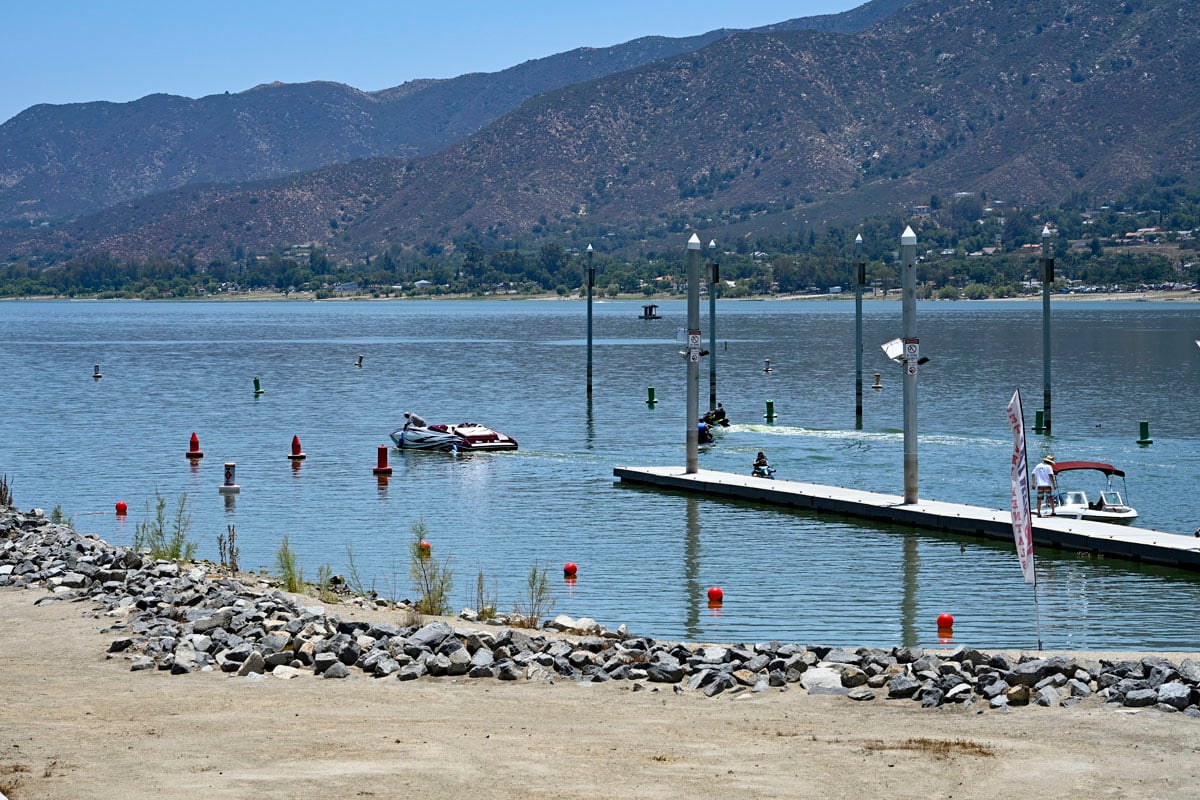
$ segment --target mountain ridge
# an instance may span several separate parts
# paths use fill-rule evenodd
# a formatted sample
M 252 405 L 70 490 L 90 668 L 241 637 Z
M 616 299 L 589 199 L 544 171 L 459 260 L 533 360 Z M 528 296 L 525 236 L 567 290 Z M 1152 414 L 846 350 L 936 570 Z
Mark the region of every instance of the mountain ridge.
M 125 104 L 100 101 L 60 105 L 36 104 L 0 125 L 0 224 L 56 222 L 91 213 L 123 201 L 195 183 L 250 181 L 279 177 L 365 157 L 415 157 L 436 152 L 502 116 L 537 94 L 610 74 L 702 47 L 731 33 L 726 28 L 688 37 L 647 36 L 604 48 L 585 47 L 525 62 L 494 73 L 471 73 L 448 79 L 419 79 L 371 93 L 326 80 L 295 84 L 268 82 L 237 93 L 214 94 L 195 99 L 156 93 Z M 875 0 L 849 13 L 808 18 L 820 28 L 855 28 L 902 5 L 907 0 Z M 803 27 L 805 17 L 779 24 Z
M 904 11 L 853 34 L 807 30 L 732 33 L 698 49 L 537 95 L 495 122 L 433 154 L 412 160 L 368 159 L 253 185 L 189 187 L 124 203 L 41 236 L 0 236 L 10 252 L 105 250 L 122 255 L 187 254 L 223 259 L 235 250 L 312 242 L 344 258 L 367 256 L 392 248 L 450 244 L 467 236 L 501 243 L 549 234 L 570 238 L 617 227 L 647 242 L 701 223 L 726 236 L 782 229 L 794 231 L 929 201 L 931 195 L 967 190 L 1020 203 L 1056 201 L 1076 192 L 1110 193 L 1151 175 L 1175 173 L 1193 178 L 1200 172 L 1200 96 L 1186 76 L 1200 74 L 1200 55 L 1187 43 L 1200 34 L 1200 12 L 1179 0 L 1080 0 L 1065 7 L 1045 0 L 1010 3 L 917 0 Z

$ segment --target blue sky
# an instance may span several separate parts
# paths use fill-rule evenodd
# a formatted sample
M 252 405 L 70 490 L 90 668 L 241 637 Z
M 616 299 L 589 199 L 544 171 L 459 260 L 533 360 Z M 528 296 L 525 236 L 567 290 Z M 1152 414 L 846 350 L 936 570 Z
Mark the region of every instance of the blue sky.
M 419 0 L 366 1 L 258 0 L 5 0 L 0 18 L 5 44 L 0 49 L 0 122 L 33 105 L 103 100 L 125 103 L 155 92 L 197 97 L 226 91 L 238 92 L 266 82 L 336 81 L 365 90 L 385 89 L 415 78 L 451 77 L 469 72 L 492 71 L 581 46 L 608 46 L 645 35 L 688 36 L 723 27 L 748 28 L 798 17 L 845 11 L 865 0 L 687 0 L 607 0 L 603 2 L 529 2 L 501 0 L 432 3 Z

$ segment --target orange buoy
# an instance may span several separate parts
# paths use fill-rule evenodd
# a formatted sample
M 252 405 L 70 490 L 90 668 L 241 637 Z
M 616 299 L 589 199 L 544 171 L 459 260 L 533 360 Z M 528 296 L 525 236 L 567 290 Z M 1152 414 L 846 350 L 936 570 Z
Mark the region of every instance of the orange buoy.
M 573 562 L 565 562 L 563 569 L 564 577 L 569 578 L 574 578 L 577 574 L 577 565 Z
M 715 586 L 710 588 L 707 593 L 707 596 L 710 603 L 723 603 L 723 592 L 721 588 Z
M 386 445 L 379 445 L 377 453 L 377 465 L 373 470 L 374 475 L 392 475 L 392 469 L 388 464 L 388 449 Z
M 428 558 L 431 554 L 431 545 L 428 541 L 422 540 L 418 544 L 417 548 L 418 550 L 418 555 L 422 558 Z
M 123 501 L 117 501 L 115 505 L 115 511 L 118 516 L 122 516 L 126 515 L 128 509 L 127 504 Z
M 293 461 L 298 461 L 306 459 L 306 455 L 301 448 L 301 443 L 297 435 L 294 435 L 291 445 L 291 452 L 288 456 L 289 459 Z
M 198 436 L 194 431 L 191 435 L 189 449 L 186 454 L 187 459 L 199 459 L 204 457 L 204 452 L 200 450 Z

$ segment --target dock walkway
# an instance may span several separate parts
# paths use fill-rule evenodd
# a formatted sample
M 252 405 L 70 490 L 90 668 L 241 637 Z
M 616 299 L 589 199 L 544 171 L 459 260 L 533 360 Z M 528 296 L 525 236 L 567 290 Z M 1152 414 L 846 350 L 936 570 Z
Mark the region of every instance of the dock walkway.
M 1009 541 L 1013 540 L 1010 511 L 921 499 L 906 505 L 900 496 L 786 480 L 775 480 L 708 470 L 686 475 L 682 467 L 616 467 L 613 474 L 623 482 L 699 494 L 709 497 L 733 499 L 844 515 L 883 522 Z M 1034 546 L 1079 551 L 1200 571 L 1200 538 L 1128 526 L 1073 519 L 1033 517 Z

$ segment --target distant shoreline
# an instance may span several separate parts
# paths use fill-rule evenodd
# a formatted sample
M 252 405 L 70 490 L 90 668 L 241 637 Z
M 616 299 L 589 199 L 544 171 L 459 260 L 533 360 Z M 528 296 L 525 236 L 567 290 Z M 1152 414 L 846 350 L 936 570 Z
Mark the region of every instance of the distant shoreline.
M 147 302 L 331 302 L 442 301 L 467 300 L 513 302 L 534 300 L 545 301 L 582 302 L 586 298 L 575 295 L 564 297 L 551 293 L 532 295 L 494 295 L 480 296 L 472 294 L 432 295 L 412 297 L 375 297 L 364 295 L 348 295 L 317 299 L 314 292 L 293 292 L 288 294 L 266 291 L 253 291 L 235 294 L 221 294 L 202 297 L 162 297 L 151 300 L 136 298 L 113 298 L 37 296 L 0 298 L 0 301 Z M 1052 295 L 1052 302 L 1089 303 L 1118 302 L 1200 302 L 1200 291 L 1174 291 L 1121 292 L 1109 293 L 1056 293 Z M 835 302 L 854 300 L 852 291 L 839 294 L 804 294 L 758 295 L 735 298 L 724 297 L 719 299 L 735 302 L 780 302 L 811 301 Z M 1004 298 L 988 298 L 984 300 L 961 300 L 923 299 L 918 302 L 957 303 L 1042 302 L 1041 293 Z M 661 302 L 687 299 L 678 295 L 640 295 L 628 294 L 615 297 L 594 297 L 594 302 L 627 301 Z M 897 289 L 885 296 L 863 294 L 863 300 L 872 302 L 901 300 Z

